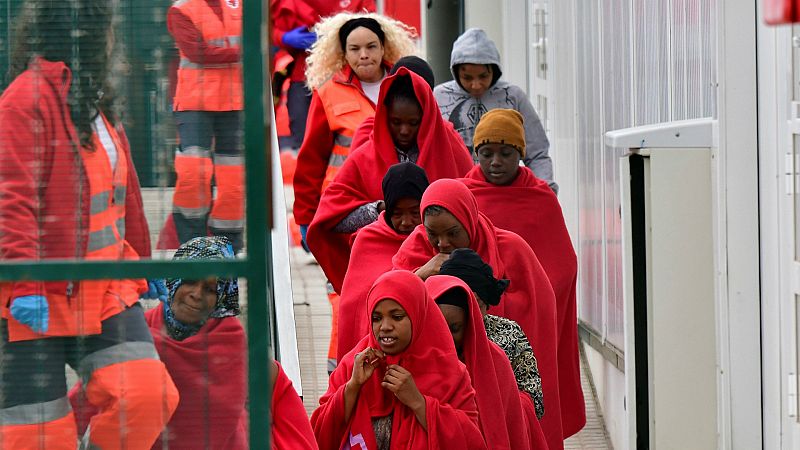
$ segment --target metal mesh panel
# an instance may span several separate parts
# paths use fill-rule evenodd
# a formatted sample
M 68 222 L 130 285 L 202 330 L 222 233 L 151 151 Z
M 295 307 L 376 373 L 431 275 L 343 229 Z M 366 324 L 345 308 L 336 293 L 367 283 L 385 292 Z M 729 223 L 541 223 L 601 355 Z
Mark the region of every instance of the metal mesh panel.
M 257 448 L 269 439 L 262 427 L 246 427 L 248 418 L 266 424 L 269 405 L 267 358 L 269 352 L 268 281 L 270 188 L 265 137 L 261 30 L 262 6 L 255 1 L 245 8 L 240 0 L 220 1 L 216 13 L 203 1 L 71 0 L 6 0 L 0 3 L 0 180 L 0 333 L 0 448 L 62 448 L 80 441 L 90 448 L 168 448 L 176 442 L 198 448 L 219 447 L 222 442 L 252 442 Z M 170 7 L 179 7 L 195 29 L 181 35 L 167 19 Z M 176 194 L 176 153 L 183 153 L 185 182 L 183 204 Z M 192 96 L 199 104 L 181 109 L 175 89 L 191 77 L 193 81 L 183 101 Z M 241 52 L 243 9 L 250 9 L 250 52 Z M 172 214 L 179 211 L 198 223 L 190 233 Z M 244 222 L 257 223 L 249 247 L 245 247 Z M 255 194 L 254 202 L 267 208 L 246 210 L 244 192 Z M 232 239 L 209 251 L 208 235 Z M 172 261 L 177 248 L 188 241 L 187 259 Z M 181 390 L 182 418 L 173 422 L 179 394 Z M 179 429 L 180 420 L 195 421 L 195 430 Z M 200 46 L 178 53 L 176 41 Z M 249 81 L 249 108 L 240 100 Z M 231 56 L 227 61 L 212 60 L 214 52 Z M 219 424 L 224 422 L 230 436 L 220 437 Z M 180 68 L 195 69 L 194 76 L 181 76 Z M 257 133 L 245 133 L 245 117 Z M 241 280 L 237 297 L 232 286 L 235 279 Z M 245 62 L 254 70 L 243 76 Z M 204 120 L 221 115 L 229 121 Z
M 630 0 L 626 2 L 577 0 L 576 5 L 576 125 L 578 148 L 579 222 L 580 287 L 580 317 L 616 346 L 623 349 L 623 321 L 620 206 L 618 160 L 625 150 L 605 148 L 601 139 L 606 131 L 661 122 L 711 116 L 715 114 L 716 21 L 716 1 L 670 0 Z

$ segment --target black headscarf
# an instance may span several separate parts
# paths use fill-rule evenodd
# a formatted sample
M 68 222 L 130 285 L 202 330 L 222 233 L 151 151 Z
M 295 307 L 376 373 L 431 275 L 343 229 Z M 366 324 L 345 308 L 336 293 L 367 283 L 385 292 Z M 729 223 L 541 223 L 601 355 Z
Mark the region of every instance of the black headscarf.
M 491 306 L 495 306 L 499 304 L 502 295 L 509 284 L 509 280 L 494 278 L 492 268 L 482 260 L 480 256 L 474 251 L 468 248 L 461 248 L 453 251 L 448 259 L 442 263 L 439 274 L 444 275 L 450 275 L 461 279 L 486 303 Z
M 421 167 L 411 162 L 401 162 L 391 166 L 384 177 L 382 183 L 382 187 L 386 212 L 385 215 L 387 224 L 392 228 L 391 217 L 398 201 L 404 198 L 412 198 L 420 200 L 429 183 L 426 173 Z
M 338 35 L 342 51 L 346 53 L 346 44 L 347 38 L 352 31 L 359 27 L 364 27 L 376 34 L 382 46 L 384 45 L 385 35 L 379 23 L 375 19 L 369 18 L 362 17 L 349 20 L 342 25 L 338 31 Z
M 435 81 L 434 74 L 430 65 L 423 59 L 413 55 L 411 56 L 406 56 L 399 59 L 394 65 L 390 71 L 389 75 L 393 75 L 399 68 L 404 67 L 408 68 L 411 71 L 422 77 L 432 89 L 435 85 Z
M 462 288 L 456 287 L 447 290 L 434 300 L 439 305 L 443 304 L 452 305 L 460 308 L 468 312 L 468 298 L 466 294 Z

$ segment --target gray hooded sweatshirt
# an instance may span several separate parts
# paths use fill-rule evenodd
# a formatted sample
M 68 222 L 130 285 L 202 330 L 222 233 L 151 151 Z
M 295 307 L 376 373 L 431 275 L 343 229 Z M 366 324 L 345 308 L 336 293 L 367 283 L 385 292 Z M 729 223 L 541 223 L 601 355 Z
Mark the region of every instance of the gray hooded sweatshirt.
M 552 161 L 549 156 L 549 142 L 538 115 L 525 92 L 519 87 L 499 79 L 501 75 L 500 56 L 495 45 L 482 29 L 472 28 L 462 34 L 454 43 L 451 55 L 451 69 L 454 79 L 434 87 L 434 94 L 443 117 L 451 122 L 477 160 L 473 147 L 473 137 L 475 128 L 483 114 L 489 110 L 497 108 L 514 109 L 521 113 L 524 119 L 526 147 L 525 165 L 531 169 L 537 177 L 547 182 L 556 193 L 559 186 L 553 181 Z M 467 63 L 493 66 L 493 85 L 479 98 L 475 98 L 458 83 L 457 65 Z

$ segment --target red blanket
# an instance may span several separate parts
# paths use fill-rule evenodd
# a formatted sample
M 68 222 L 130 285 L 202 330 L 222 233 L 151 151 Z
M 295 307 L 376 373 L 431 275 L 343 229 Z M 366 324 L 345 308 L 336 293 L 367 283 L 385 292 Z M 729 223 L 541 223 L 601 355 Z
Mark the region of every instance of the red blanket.
M 277 374 L 273 388 L 273 393 L 271 405 L 272 430 L 271 443 L 273 450 L 316 450 L 318 447 L 304 407 L 290 380 L 276 360 Z
M 343 284 L 339 308 L 337 361 L 341 360 L 360 340 L 370 332 L 370 324 L 368 320 L 366 300 L 368 291 L 376 279 L 384 273 L 392 270 L 392 258 L 408 235 L 399 234 L 387 224 L 383 211 L 377 221 L 363 228 L 357 233 L 352 247 L 351 256 Z
M 361 388 L 352 416 L 348 422 L 344 422 L 344 389 L 352 374 L 355 354 L 368 347 L 380 348 L 374 336 L 370 332 L 343 359 L 330 377 L 328 391 L 320 398 L 320 405 L 310 419 L 321 450 L 359 449 L 357 442 L 365 443 L 361 448 L 376 449 L 376 441 L 371 422 L 372 417 L 393 416 L 391 448 L 415 450 L 462 449 L 486 449 L 479 427 L 475 396 L 466 367 L 458 360 L 451 336 L 443 317 L 419 278 L 407 271 L 393 271 L 379 277 L 368 294 L 368 315 L 379 301 L 387 298 L 398 302 L 405 310 L 412 324 L 412 337 L 409 346 L 398 355 L 387 355 L 385 363 L 376 368 L 372 376 Z M 426 400 L 427 431 L 422 427 L 412 411 L 381 385 L 387 364 L 397 364 L 411 372 L 415 384 Z
M 474 167 L 462 180 L 475 196 L 480 211 L 488 217 L 495 226 L 517 233 L 531 246 L 545 270 L 555 293 L 558 323 L 558 369 L 563 431 L 565 438 L 576 433 L 585 425 L 585 405 L 581 386 L 578 347 L 576 294 L 577 260 L 558 199 L 545 181 L 538 179 L 528 168 L 520 168 L 518 175 L 510 186 L 497 186 L 487 181 L 479 165 Z
M 442 275 L 429 277 L 425 283 L 429 293 L 434 301 L 447 291 L 454 288 L 462 290 L 469 298 L 461 356 L 470 375 L 475 391 L 481 429 L 489 449 L 528 449 L 530 445 L 527 422 L 524 418 L 515 376 L 505 353 L 487 338 L 482 315 L 473 293 L 465 283 L 456 277 Z
M 549 446 L 540 422 L 536 415 L 535 407 L 530 394 L 524 391 L 519 391 L 518 390 L 523 411 L 523 415 L 525 419 L 529 434 L 528 434 L 531 444 L 531 448 L 537 450 L 549 450 Z
M 395 74 L 382 82 L 372 135 L 368 141 L 350 154 L 334 180 L 324 192 L 307 234 L 307 243 L 335 290 L 340 293 L 350 254 L 350 235 L 333 231 L 334 227 L 359 206 L 383 199 L 382 180 L 390 166 L 399 162 L 395 147 L 388 128 L 387 109 L 384 105 L 384 98 L 390 86 L 400 76 L 411 76 L 415 92 L 423 111 L 423 119 L 420 126 L 417 139 L 419 150 L 418 165 L 424 169 L 430 182 L 443 178 L 456 178 L 464 176 L 474 164 L 461 138 L 442 117 L 429 85 L 420 76 L 401 67 Z
M 164 328 L 162 304 L 146 312 L 145 317 L 151 331 L 159 356 L 166 366 L 180 394 L 180 401 L 178 407 L 167 426 L 167 432 L 154 443 L 153 449 L 161 449 L 164 435 L 168 436 L 167 444 L 170 449 L 192 449 L 205 448 L 248 449 L 247 429 L 248 419 L 245 407 L 247 396 L 246 363 L 247 349 L 245 333 L 238 319 L 234 317 L 208 320 L 198 333 L 180 342 L 169 338 Z
M 563 449 L 558 377 L 556 305 L 553 291 L 544 269 L 530 246 L 518 234 L 495 227 L 487 217 L 479 212 L 475 197 L 462 182 L 455 180 L 440 180 L 431 184 L 422 197 L 421 210 L 433 205 L 441 206 L 456 217 L 469 235 L 471 248 L 494 269 L 494 277 L 510 279 L 510 284 L 499 305 L 489 308 L 490 313 L 516 321 L 528 337 L 537 359 L 542 379 L 546 413 L 541 422 L 551 450 Z M 438 253 L 428 241 L 424 224 L 420 224 L 409 237 L 392 260 L 396 269 L 416 270 Z

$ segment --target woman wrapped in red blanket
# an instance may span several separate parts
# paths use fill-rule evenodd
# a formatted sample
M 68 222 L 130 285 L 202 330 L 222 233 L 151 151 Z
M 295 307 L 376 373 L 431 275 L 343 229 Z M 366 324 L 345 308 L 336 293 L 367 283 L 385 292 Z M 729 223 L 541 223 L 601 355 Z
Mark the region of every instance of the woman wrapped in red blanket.
M 512 109 L 494 109 L 483 115 L 475 130 L 474 143 L 479 163 L 462 180 L 475 196 L 479 208 L 496 226 L 519 234 L 533 249 L 540 261 L 552 285 L 556 300 L 558 335 L 558 353 L 559 387 L 564 438 L 577 433 L 585 424 L 585 407 L 580 378 L 578 346 L 576 291 L 577 273 L 577 259 L 557 197 L 546 182 L 536 177 L 530 169 L 519 165 L 519 160 L 525 157 L 525 136 L 522 114 Z
M 432 183 L 426 191 L 421 202 L 423 222 L 403 244 L 393 259 L 393 266 L 397 269 L 414 270 L 422 278 L 438 274 L 441 265 L 456 248 L 472 248 L 494 269 L 494 277 L 511 280 L 500 304 L 489 309 L 490 313 L 516 321 L 529 338 L 538 359 L 547 411 L 541 423 L 551 450 L 563 449 L 563 441 L 559 397 L 555 298 L 549 281 L 536 255 L 525 241 L 515 233 L 495 227 L 487 217 L 479 212 L 475 198 L 464 184 L 457 180 L 443 179 Z
M 306 242 L 335 290 L 340 293 L 350 254 L 350 237 L 353 232 L 375 221 L 382 208 L 381 182 L 390 166 L 399 162 L 410 161 L 422 167 L 431 181 L 443 178 L 456 178 L 464 176 L 473 166 L 471 157 L 459 135 L 442 118 L 430 87 L 423 78 L 403 67 L 382 82 L 372 135 L 366 143 L 351 153 L 334 180 L 325 191 L 309 228 Z
M 461 248 L 453 251 L 448 259 L 442 263 L 439 273 L 459 278 L 472 290 L 483 318 L 483 324 L 488 339 L 503 350 L 511 365 L 520 395 L 523 411 L 530 433 L 532 447 L 536 449 L 547 449 L 548 446 L 539 421 L 545 413 L 541 379 L 538 369 L 538 364 L 528 339 L 518 324 L 510 319 L 488 314 L 488 306 L 499 305 L 502 294 L 509 285 L 508 280 L 499 280 L 494 278 L 492 268 L 482 260 L 478 254 L 469 248 Z
M 318 447 L 303 404 L 292 384 L 291 380 L 287 377 L 279 363 L 273 360 L 272 377 L 273 390 L 270 415 L 272 420 L 271 446 L 273 450 L 316 450 Z
M 180 400 L 177 408 L 166 428 L 152 448 L 187 449 L 248 449 L 248 431 L 246 362 L 247 344 L 243 328 L 236 316 L 240 314 L 238 280 L 211 277 L 203 280 L 167 279 L 168 299 L 144 314 L 158 353 L 178 389 Z M 276 420 L 273 426 L 273 449 L 315 449 L 316 445 L 307 417 L 298 396 L 292 387 L 286 388 L 286 378 L 277 366 L 274 371 L 276 386 L 273 398 L 273 410 L 280 410 L 285 418 L 292 417 L 292 426 L 285 426 L 281 420 Z M 225 237 L 197 237 L 181 245 L 175 254 L 174 259 L 204 259 L 217 260 L 234 258 L 233 248 Z M 95 411 L 84 400 L 79 384 L 69 393 L 79 427 L 85 427 Z
M 459 357 L 467 366 L 476 394 L 480 425 L 488 448 L 495 450 L 510 449 L 531 449 L 528 427 L 524 417 L 519 394 L 512 369 L 504 352 L 487 338 L 480 309 L 470 288 L 461 280 L 455 277 L 444 275 L 428 277 L 425 283 L 430 295 L 437 304 L 449 326 Z
M 320 400 L 320 405 L 310 419 L 319 445 L 322 450 L 356 449 L 485 449 L 486 445 L 479 429 L 475 395 L 466 367 L 459 360 L 445 321 L 427 292 L 423 282 L 410 271 L 391 271 L 377 279 L 368 295 L 368 308 L 372 329 L 344 358 L 330 377 L 328 390 Z
M 343 284 L 340 305 L 338 327 L 337 360 L 341 360 L 344 355 L 357 344 L 360 339 L 369 333 L 370 324 L 368 320 L 366 300 L 369 289 L 379 276 L 392 269 L 392 258 L 404 240 L 421 221 L 420 210 L 420 200 L 429 183 L 426 175 L 423 169 L 411 162 L 403 162 L 391 166 L 383 180 L 382 186 L 385 209 L 376 221 L 360 230 L 356 235 L 352 248 L 351 256 Z

